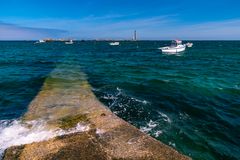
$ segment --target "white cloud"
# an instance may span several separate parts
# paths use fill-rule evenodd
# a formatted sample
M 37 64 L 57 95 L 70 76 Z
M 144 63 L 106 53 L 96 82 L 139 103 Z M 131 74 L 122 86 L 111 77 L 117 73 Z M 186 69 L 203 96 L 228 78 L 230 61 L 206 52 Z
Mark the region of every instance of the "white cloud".
M 0 40 L 27 40 L 40 39 L 48 37 L 61 37 L 64 33 L 65 35 L 66 31 L 57 29 L 39 28 L 27 27 L 23 27 L 18 25 L 6 23 L 0 22 Z
M 113 38 L 130 39 L 132 36 L 133 30 L 137 30 L 141 39 L 173 39 L 177 38 L 184 39 L 227 39 L 239 39 L 240 35 L 240 19 L 234 19 L 221 21 L 211 22 L 207 22 L 191 24 L 186 24 L 178 19 L 178 15 L 170 15 L 150 17 L 140 18 L 134 14 L 132 15 L 114 15 L 98 16 L 92 15 L 78 19 L 24 19 L 16 19 L 8 20 L 9 23 L 14 22 L 21 26 L 30 26 L 28 27 L 21 27 L 14 25 L 14 27 L 20 37 L 24 34 L 29 34 L 29 37 L 32 33 L 32 37 L 47 37 L 63 36 L 63 38 L 71 37 L 81 39 L 109 38 Z M 48 29 L 42 29 L 45 28 L 56 28 L 55 33 Z M 5 29 L 6 34 L 11 27 L 11 26 Z M 0 28 L 0 32 L 4 32 L 2 28 Z M 64 30 L 68 31 L 67 34 Z M 9 36 L 5 34 L 5 37 Z

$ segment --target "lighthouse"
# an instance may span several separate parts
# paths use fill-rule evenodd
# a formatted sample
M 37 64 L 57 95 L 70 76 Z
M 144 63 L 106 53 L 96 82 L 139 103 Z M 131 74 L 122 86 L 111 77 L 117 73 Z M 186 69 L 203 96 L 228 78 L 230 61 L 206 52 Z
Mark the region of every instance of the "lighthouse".
M 137 34 L 136 29 L 134 32 L 133 41 L 137 41 Z

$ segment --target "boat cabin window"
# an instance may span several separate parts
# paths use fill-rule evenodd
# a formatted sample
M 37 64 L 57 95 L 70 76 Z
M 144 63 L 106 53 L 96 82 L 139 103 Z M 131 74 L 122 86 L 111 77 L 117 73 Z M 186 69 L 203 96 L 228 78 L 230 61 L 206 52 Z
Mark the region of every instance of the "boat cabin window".
M 172 47 L 176 47 L 177 46 L 177 42 L 176 41 L 172 41 L 171 46 Z

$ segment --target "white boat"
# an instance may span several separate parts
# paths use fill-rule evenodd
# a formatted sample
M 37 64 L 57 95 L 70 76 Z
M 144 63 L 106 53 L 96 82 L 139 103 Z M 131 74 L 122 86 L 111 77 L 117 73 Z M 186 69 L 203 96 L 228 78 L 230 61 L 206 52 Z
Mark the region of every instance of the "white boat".
M 185 51 L 186 47 L 186 45 L 181 43 L 183 42 L 179 40 L 176 40 L 172 41 L 171 45 L 166 47 L 162 47 L 158 49 L 162 50 L 162 52 L 169 53 L 176 53 Z
M 193 43 L 188 42 L 187 44 L 186 42 L 186 46 L 190 48 L 193 46 Z
M 38 40 L 38 41 L 34 43 L 45 43 L 47 41 L 43 40 Z
M 120 45 L 120 42 L 113 42 L 109 43 L 111 46 L 116 46 Z
M 71 40 L 66 42 L 64 43 L 66 44 L 73 44 L 73 40 Z

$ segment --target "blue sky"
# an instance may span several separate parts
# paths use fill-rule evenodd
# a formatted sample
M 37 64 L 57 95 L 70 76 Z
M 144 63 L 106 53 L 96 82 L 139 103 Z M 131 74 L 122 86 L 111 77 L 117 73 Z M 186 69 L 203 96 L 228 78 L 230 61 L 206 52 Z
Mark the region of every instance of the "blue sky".
M 107 38 L 120 39 L 128 39 L 132 38 L 133 31 L 137 30 L 140 39 L 150 39 L 154 40 L 173 39 L 180 38 L 178 39 L 221 40 L 232 40 L 240 39 L 240 13 L 239 8 L 240 4 L 240 0 L 220 0 L 216 1 L 204 0 L 143 0 L 93 0 L 89 1 L 75 0 L 6 0 L 0 2 L 0 40 L 26 40 L 48 38 L 48 37 L 55 38 L 93 39 L 103 39 Z

